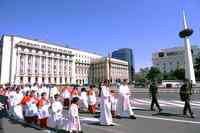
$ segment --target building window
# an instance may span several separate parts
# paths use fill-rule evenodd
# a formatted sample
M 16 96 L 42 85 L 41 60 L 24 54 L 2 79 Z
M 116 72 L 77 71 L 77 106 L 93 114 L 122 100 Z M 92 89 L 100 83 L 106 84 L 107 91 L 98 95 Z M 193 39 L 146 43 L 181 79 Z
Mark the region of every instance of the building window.
M 23 77 L 20 77 L 20 82 L 23 83 Z

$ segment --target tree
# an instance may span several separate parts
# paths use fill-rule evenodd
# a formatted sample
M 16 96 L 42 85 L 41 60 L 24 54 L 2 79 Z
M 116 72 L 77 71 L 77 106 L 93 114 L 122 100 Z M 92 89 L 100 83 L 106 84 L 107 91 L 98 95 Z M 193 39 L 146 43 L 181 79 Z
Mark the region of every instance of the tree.
M 146 82 L 146 75 L 148 74 L 149 70 L 149 68 L 147 67 L 145 68 L 141 68 L 138 73 L 136 73 L 134 77 L 136 87 L 137 86 L 139 85 L 140 86 L 145 86 Z
M 147 67 L 145 68 L 141 68 L 138 73 L 135 74 L 134 79 L 136 81 L 146 80 L 145 79 L 145 78 L 148 72 L 149 72 L 149 68 Z
M 177 69 L 172 73 L 174 73 L 174 77 L 178 80 L 184 80 L 185 78 L 185 69 L 183 68 L 179 68 L 181 69 Z
M 162 74 L 159 69 L 155 67 L 151 67 L 151 68 L 146 76 L 147 79 L 150 80 L 154 80 L 152 79 L 157 80 L 162 80 Z
M 199 55 L 195 60 L 194 68 L 195 70 L 196 79 L 199 80 L 200 80 L 200 53 Z
M 176 80 L 176 78 L 174 74 L 174 71 L 170 71 L 172 72 L 166 72 L 162 73 L 163 80 Z

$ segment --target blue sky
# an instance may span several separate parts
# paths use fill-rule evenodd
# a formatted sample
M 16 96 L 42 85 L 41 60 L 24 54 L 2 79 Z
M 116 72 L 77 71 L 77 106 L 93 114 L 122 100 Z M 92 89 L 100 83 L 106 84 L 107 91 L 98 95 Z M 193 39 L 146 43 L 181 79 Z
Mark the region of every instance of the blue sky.
M 152 61 L 151 60 L 152 52 L 159 50 L 161 48 L 179 46 L 183 45 L 182 40 L 178 37 L 178 33 L 182 27 L 182 17 L 181 11 L 183 7 L 185 9 L 190 26 L 194 29 L 194 33 L 191 39 L 192 44 L 200 45 L 200 0 L 0 0 L 0 35 L 5 34 L 11 34 L 34 38 L 51 42 L 68 44 L 72 47 L 99 53 L 106 56 L 110 51 L 124 47 L 132 48 L 134 50 L 136 71 L 141 67 L 150 66 Z

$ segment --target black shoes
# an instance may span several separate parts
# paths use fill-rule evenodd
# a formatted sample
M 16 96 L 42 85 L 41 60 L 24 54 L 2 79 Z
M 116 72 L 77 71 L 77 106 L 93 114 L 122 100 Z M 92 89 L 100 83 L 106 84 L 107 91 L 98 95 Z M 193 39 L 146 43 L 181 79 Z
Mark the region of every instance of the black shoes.
M 136 119 L 137 118 L 133 115 L 132 115 L 128 118 L 132 119 Z
M 163 109 L 160 108 L 159 111 L 159 113 L 162 112 Z M 156 110 L 151 108 L 150 111 L 154 111 Z
M 191 113 L 191 118 L 195 118 L 193 113 Z
M 129 119 L 135 119 L 137 118 L 133 115 L 129 116 Z M 118 115 L 116 117 L 117 119 L 121 119 L 122 117 Z
M 156 110 L 151 108 L 150 111 L 154 111 Z
M 121 119 L 121 116 L 117 115 L 116 117 L 117 119 Z

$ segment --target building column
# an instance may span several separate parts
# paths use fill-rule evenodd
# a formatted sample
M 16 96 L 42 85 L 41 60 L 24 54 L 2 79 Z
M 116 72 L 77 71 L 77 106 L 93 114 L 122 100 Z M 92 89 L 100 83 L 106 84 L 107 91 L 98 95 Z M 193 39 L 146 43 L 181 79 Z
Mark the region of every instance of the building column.
M 48 52 L 45 52 L 46 57 L 45 62 L 45 74 L 46 72 L 45 76 L 46 74 L 45 79 L 45 84 L 48 84 L 49 80 L 48 82 L 48 75 L 49 77 L 48 70 Z
M 34 84 L 36 82 L 35 79 L 35 58 L 36 50 L 32 50 L 33 57 L 32 58 L 32 66 L 31 64 L 32 71 L 31 84 Z
M 57 70 L 57 74 L 56 83 L 59 84 L 60 84 L 60 75 L 61 77 L 60 72 L 60 59 L 58 57 L 57 62 L 57 68 L 56 72 Z M 59 55 L 56 56 L 59 57 Z
M 39 51 L 39 62 L 38 66 L 39 64 L 38 75 L 39 73 L 38 80 L 38 84 L 42 84 L 42 58 L 41 54 L 42 56 L 42 51 Z
M 70 76 L 72 80 L 71 81 L 72 84 L 75 84 L 76 83 L 76 79 L 75 66 L 75 60 L 72 60 L 72 64 L 70 64 L 71 66 L 72 71 L 71 69 L 71 75 Z
M 67 63 L 66 69 L 67 67 L 67 72 L 66 70 L 67 74 L 67 83 L 70 84 L 70 78 L 71 74 L 70 76 L 69 65 L 69 56 L 67 56 L 67 61 L 66 65 Z
M 65 81 L 65 76 L 64 71 L 65 61 L 63 56 L 62 65 L 62 84 L 66 84 Z
M 52 52 L 51 57 L 52 57 L 51 60 L 51 83 L 54 84 L 54 57 L 53 59 L 54 55 Z
M 42 75 L 42 55 L 41 57 L 42 51 L 39 51 L 39 75 Z
M 19 76 L 20 74 L 20 69 L 21 65 L 20 61 L 21 55 L 19 52 L 17 55 L 17 68 L 16 75 Z
M 25 53 L 24 64 L 24 72 L 23 83 L 26 84 L 28 83 L 28 55 L 26 54 L 30 51 L 27 49 L 25 49 Z
M 25 54 L 24 63 L 25 64 L 24 67 L 24 72 L 27 77 L 28 73 L 28 56 L 29 55 Z M 25 52 L 28 52 L 28 49 L 25 49 Z
M 21 61 L 20 63 L 21 59 L 21 55 L 20 52 L 21 48 L 19 46 L 17 49 L 17 53 L 16 66 L 15 79 L 14 83 L 18 85 L 19 83 L 20 85 L 20 78 L 19 75 L 20 77 L 20 73 Z
M 106 77 L 109 81 L 110 80 L 109 77 L 110 70 L 109 65 L 109 59 L 106 59 Z

